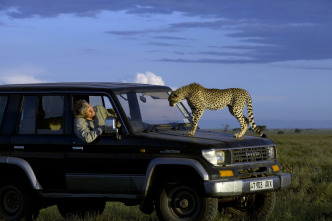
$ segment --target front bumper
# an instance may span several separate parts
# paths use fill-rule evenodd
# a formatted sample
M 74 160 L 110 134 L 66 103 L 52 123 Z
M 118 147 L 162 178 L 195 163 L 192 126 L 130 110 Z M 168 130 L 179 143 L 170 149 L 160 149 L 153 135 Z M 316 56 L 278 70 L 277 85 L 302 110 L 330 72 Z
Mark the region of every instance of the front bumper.
M 273 176 L 247 179 L 220 180 L 216 180 L 208 181 L 204 182 L 205 191 L 209 197 L 220 197 L 235 196 L 239 196 L 245 194 L 253 194 L 257 192 L 276 191 L 285 189 L 289 187 L 291 183 L 291 175 L 287 173 L 284 173 Z M 265 190 L 250 191 L 250 182 L 259 181 L 263 181 L 266 180 L 273 180 L 273 189 Z

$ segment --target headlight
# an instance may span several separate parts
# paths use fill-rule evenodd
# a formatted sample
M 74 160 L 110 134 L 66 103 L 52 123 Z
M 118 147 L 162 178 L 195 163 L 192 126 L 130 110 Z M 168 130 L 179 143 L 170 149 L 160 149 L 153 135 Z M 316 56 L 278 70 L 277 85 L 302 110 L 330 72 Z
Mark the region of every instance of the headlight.
M 220 150 L 216 150 L 212 149 L 214 150 L 203 150 L 202 153 L 203 157 L 209 162 L 214 165 L 220 165 L 224 163 L 225 161 L 225 155 L 224 151 Z
M 270 147 L 268 148 L 269 154 L 270 159 L 274 159 L 275 157 L 275 148 L 274 147 Z

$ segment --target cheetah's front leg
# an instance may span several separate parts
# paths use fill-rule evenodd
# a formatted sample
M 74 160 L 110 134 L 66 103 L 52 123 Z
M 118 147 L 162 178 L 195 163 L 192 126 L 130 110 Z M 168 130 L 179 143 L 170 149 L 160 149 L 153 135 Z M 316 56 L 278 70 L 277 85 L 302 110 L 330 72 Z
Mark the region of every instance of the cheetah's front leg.
M 193 136 L 195 133 L 197 128 L 198 122 L 202 115 L 204 111 L 205 110 L 197 109 L 193 112 L 192 116 L 193 122 L 193 123 L 191 131 L 186 134 L 189 136 Z

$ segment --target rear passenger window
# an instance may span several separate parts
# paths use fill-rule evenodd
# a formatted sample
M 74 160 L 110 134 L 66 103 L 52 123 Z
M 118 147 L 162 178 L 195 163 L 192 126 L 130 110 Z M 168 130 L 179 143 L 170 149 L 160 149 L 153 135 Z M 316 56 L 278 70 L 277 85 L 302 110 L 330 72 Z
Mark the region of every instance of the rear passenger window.
M 19 134 L 63 134 L 63 125 L 64 103 L 64 96 L 25 96 L 24 99 L 19 130 Z
M 0 96 L 0 125 L 1 125 L 4 114 L 4 113 L 6 106 L 8 98 L 7 96 Z

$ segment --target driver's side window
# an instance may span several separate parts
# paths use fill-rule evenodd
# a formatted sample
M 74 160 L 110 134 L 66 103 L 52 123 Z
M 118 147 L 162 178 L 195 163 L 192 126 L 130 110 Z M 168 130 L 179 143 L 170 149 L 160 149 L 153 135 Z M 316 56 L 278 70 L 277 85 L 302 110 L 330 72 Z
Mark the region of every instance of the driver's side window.
M 82 94 L 78 95 L 73 95 L 72 98 L 72 108 L 76 102 L 80 100 L 84 100 L 88 102 L 92 107 L 99 106 L 103 106 L 108 112 L 114 116 L 116 116 L 116 114 L 112 105 L 109 98 L 107 96 L 99 95 L 91 95 L 87 94 L 85 95 Z
M 86 143 L 90 143 L 96 141 L 99 136 L 104 134 L 105 136 L 109 121 L 105 122 L 107 118 L 111 118 L 116 119 L 117 117 L 116 113 L 114 110 L 108 97 L 103 95 L 78 94 L 76 95 L 72 95 L 71 99 L 72 105 L 72 112 L 73 116 L 72 129 L 73 132 L 78 138 Z M 116 121 L 112 120 L 113 125 Z M 117 127 L 121 127 L 120 123 Z

